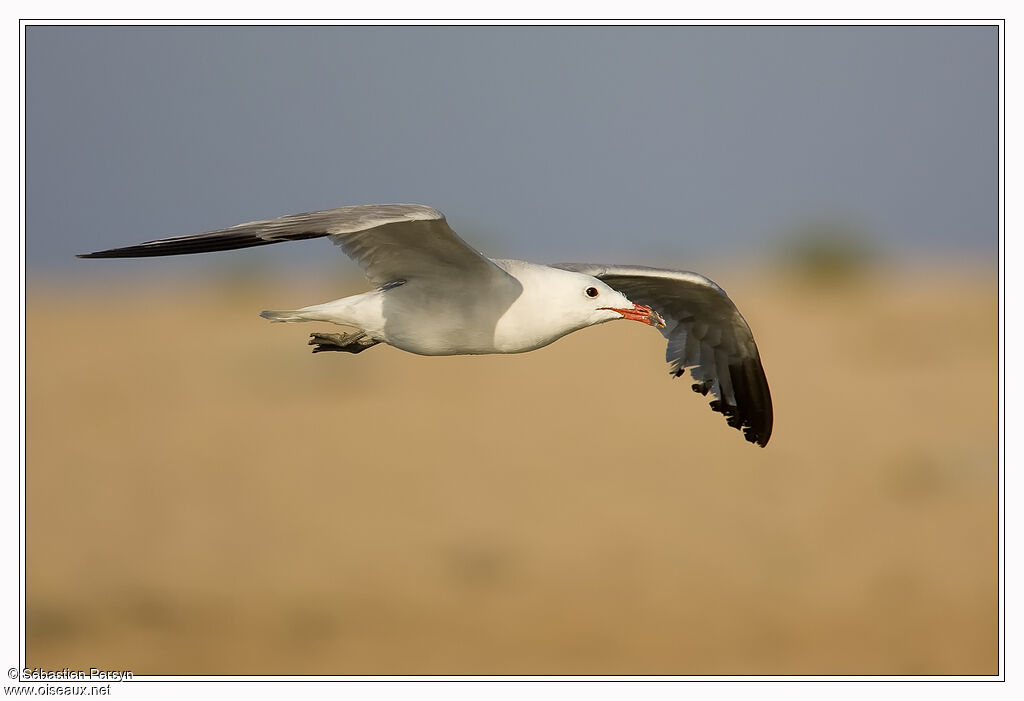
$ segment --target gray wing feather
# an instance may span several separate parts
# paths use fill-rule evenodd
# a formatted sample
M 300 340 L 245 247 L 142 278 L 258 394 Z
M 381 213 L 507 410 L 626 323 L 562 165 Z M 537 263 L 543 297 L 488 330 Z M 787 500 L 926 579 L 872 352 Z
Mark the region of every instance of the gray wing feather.
M 742 430 L 746 439 L 762 446 L 767 444 L 772 431 L 773 413 L 770 391 L 750 328 L 726 293 L 711 280 L 697 273 L 636 266 L 564 263 L 551 266 L 592 275 L 622 293 L 634 303 L 648 305 L 664 317 L 666 324 L 660 331 L 667 339 L 666 357 L 672 375 L 678 377 L 688 370 L 695 381 L 692 386 L 695 392 L 715 397 L 710 407 L 726 416 L 729 426 Z
M 267 220 L 246 223 L 200 234 L 160 239 L 133 246 L 80 255 L 81 258 L 110 258 L 164 256 L 230 250 L 312 238 L 328 237 L 362 267 L 372 284 L 384 285 L 397 280 L 450 277 L 456 273 L 463 279 L 478 277 L 508 277 L 504 271 L 467 244 L 452 231 L 440 212 L 429 206 L 413 204 L 380 204 L 351 206 L 298 214 Z

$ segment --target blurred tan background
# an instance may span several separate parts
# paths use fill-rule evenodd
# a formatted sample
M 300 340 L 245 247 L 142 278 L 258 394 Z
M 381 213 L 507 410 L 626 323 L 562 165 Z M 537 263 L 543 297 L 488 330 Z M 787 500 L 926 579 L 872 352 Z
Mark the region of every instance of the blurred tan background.
M 699 268 L 726 288 L 754 330 L 772 389 L 777 421 L 767 449 L 752 447 L 681 380 L 669 379 L 661 336 L 637 324 L 607 323 L 522 356 L 422 358 L 382 346 L 358 355 L 309 353 L 306 334 L 324 325 L 271 325 L 256 317 L 259 310 L 312 304 L 362 289 L 273 277 L 204 278 L 187 286 L 164 281 L 63 283 L 43 275 L 30 276 L 27 303 L 27 664 L 33 667 L 130 669 L 142 674 L 997 674 L 997 288 L 994 268 L 932 261 L 915 267 L 867 266 L 848 276 L 827 267 Z

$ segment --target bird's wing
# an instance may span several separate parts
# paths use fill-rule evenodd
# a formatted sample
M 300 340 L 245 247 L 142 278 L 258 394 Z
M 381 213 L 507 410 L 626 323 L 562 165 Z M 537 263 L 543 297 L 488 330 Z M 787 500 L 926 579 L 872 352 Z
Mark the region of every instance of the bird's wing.
M 110 258 L 164 256 L 230 250 L 327 236 L 363 268 L 371 283 L 381 285 L 423 277 L 429 278 L 508 277 L 507 273 L 466 243 L 451 230 L 442 213 L 429 206 L 413 204 L 380 204 L 351 206 L 292 215 L 269 220 L 246 223 L 205 233 L 150 241 L 138 245 L 78 255 L 82 258 Z
M 721 288 L 709 279 L 697 273 L 644 267 L 568 263 L 551 266 L 595 276 L 625 295 L 631 302 L 650 306 L 665 318 L 666 325 L 660 331 L 668 340 L 666 355 L 672 375 L 679 377 L 688 368 L 694 380 L 693 390 L 705 395 L 711 393 L 715 399 L 711 404 L 712 409 L 725 415 L 730 426 L 742 430 L 747 440 L 765 446 L 770 438 L 773 422 L 773 412 L 770 392 L 756 345 L 749 327 L 733 303 Z

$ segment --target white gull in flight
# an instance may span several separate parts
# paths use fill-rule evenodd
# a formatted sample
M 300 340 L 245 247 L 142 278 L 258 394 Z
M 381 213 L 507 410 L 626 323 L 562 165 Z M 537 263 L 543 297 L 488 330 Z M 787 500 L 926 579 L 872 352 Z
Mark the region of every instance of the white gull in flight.
M 694 391 L 714 397 L 710 408 L 725 415 L 730 426 L 741 430 L 747 440 L 765 447 L 773 425 L 772 400 L 759 355 L 749 327 L 726 293 L 707 277 L 691 272 L 636 266 L 564 263 L 551 265 L 487 258 L 454 234 L 442 214 L 430 206 L 411 204 L 383 204 L 344 207 L 242 224 L 201 234 L 161 239 L 132 246 L 79 255 L 83 258 L 149 257 L 229 250 L 326 236 L 364 269 L 373 291 L 299 309 L 261 312 L 261 316 L 273 322 L 322 321 L 355 328 L 354 333 L 313 333 L 309 340 L 314 352 L 335 351 L 358 353 L 381 342 L 420 355 L 516 353 L 538 349 L 572 332 L 600 323 L 624 318 L 655 326 L 668 341 L 666 356 L 671 374 L 677 378 L 690 369 Z

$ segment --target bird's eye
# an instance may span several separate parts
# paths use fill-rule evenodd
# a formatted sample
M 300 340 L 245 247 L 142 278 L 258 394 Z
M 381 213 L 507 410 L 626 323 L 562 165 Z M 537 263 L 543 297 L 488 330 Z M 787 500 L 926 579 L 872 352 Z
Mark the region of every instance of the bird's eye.
M 588 287 L 585 292 L 588 297 L 592 298 L 596 298 L 599 294 L 598 288 L 592 287 Z

